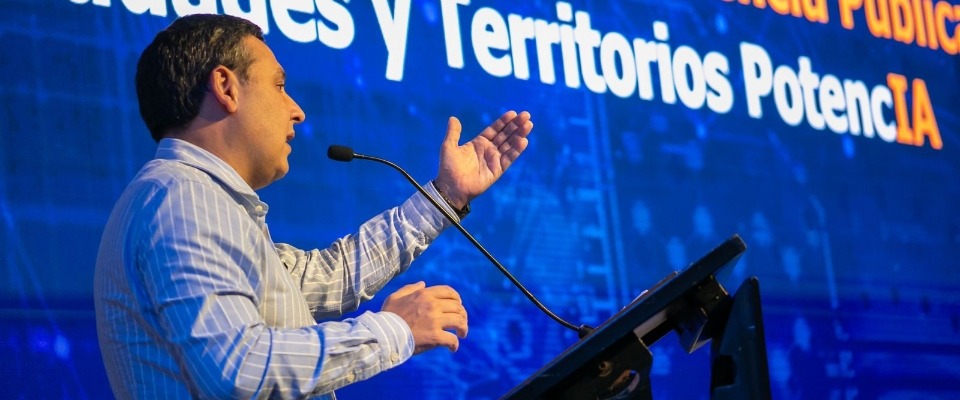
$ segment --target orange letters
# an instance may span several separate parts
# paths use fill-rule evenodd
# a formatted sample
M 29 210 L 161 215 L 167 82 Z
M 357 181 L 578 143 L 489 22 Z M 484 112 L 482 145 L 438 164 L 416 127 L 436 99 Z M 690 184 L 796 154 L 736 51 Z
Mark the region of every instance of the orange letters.
M 907 92 L 907 79 L 902 75 L 889 73 L 887 77 L 888 86 L 893 93 L 895 115 L 897 123 L 897 143 L 918 146 L 923 146 L 925 142 L 925 137 L 929 137 L 931 147 L 936 150 L 942 149 L 942 140 L 932 107 L 925 82 L 920 79 L 914 79 L 912 83 L 912 117 L 913 127 L 911 128 L 910 113 L 908 113 L 906 96 Z
M 942 49 L 947 54 L 956 55 L 960 50 L 960 5 L 954 6 L 947 0 L 910 0 L 839 0 L 841 25 L 848 30 L 855 29 L 857 12 L 862 10 L 864 20 L 870 33 L 877 38 L 892 39 L 905 44 L 914 44 L 934 50 Z

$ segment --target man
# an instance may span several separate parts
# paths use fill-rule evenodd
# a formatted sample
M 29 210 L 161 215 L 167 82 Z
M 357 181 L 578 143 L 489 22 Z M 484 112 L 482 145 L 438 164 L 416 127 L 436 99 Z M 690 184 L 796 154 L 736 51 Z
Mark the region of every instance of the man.
M 178 19 L 154 39 L 140 57 L 136 76 L 141 115 L 159 145 L 155 159 L 146 164 L 123 193 L 106 226 L 97 261 L 95 284 L 98 335 L 112 389 L 119 398 L 281 398 L 332 397 L 335 389 L 396 366 L 415 354 L 440 346 L 455 351 L 467 331 L 467 316 L 456 291 L 446 286 L 426 287 L 422 282 L 405 286 L 387 297 L 380 312 L 368 312 L 353 319 L 316 323 L 356 309 L 359 303 L 369 299 L 392 278 L 402 272 L 449 223 L 420 193 L 364 223 L 356 233 L 337 240 L 328 249 L 305 251 L 271 241 L 265 222 L 267 205 L 253 192 L 286 175 L 295 125 L 305 120 L 304 112 L 284 90 L 284 72 L 254 23 L 230 16 L 196 15 Z M 452 117 L 441 147 L 439 173 L 426 190 L 454 213 L 463 216 L 469 202 L 494 183 L 526 147 L 532 124 L 528 113 L 508 112 L 463 146 L 458 146 L 461 127 Z

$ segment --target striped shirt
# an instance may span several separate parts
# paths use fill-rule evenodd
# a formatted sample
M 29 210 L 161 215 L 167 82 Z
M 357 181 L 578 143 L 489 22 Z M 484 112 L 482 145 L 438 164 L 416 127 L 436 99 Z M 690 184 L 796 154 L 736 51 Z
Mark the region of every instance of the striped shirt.
M 146 164 L 122 194 L 107 223 L 99 251 L 95 275 L 95 299 L 98 336 L 111 386 L 118 398 L 333 398 L 335 389 L 399 365 L 412 355 L 414 344 L 410 328 L 393 312 L 367 312 L 353 319 L 316 323 L 357 309 L 360 302 L 368 300 L 391 279 L 404 271 L 449 223 L 420 193 L 362 224 L 357 233 L 338 239 L 327 249 L 306 251 L 272 241 L 265 222 L 268 207 L 228 164 L 212 154 L 183 140 L 165 139 L 160 142 L 155 159 Z M 434 198 L 440 198 L 432 184 L 426 188 Z

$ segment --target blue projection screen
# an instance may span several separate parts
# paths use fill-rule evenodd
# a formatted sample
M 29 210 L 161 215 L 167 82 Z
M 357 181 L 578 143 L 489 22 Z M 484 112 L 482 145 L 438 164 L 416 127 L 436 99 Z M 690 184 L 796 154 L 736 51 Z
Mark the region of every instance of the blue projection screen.
M 535 123 L 528 150 L 498 184 L 473 203 L 464 225 L 553 311 L 576 324 L 598 325 L 673 270 L 680 270 L 732 234 L 740 234 L 749 248 L 722 280 L 731 289 L 750 276 L 760 277 L 772 393 L 777 399 L 960 399 L 960 174 L 960 63 L 960 5 L 945 0 L 529 1 L 431 0 L 3 0 L 0 4 L 0 238 L 3 277 L 0 281 L 0 398 L 112 398 L 96 340 L 91 280 L 100 236 L 113 202 L 156 147 L 139 117 L 132 76 L 141 49 L 178 15 L 201 12 L 227 13 L 251 19 L 267 31 L 267 41 L 288 73 L 288 90 L 308 115 L 292 144 L 291 173 L 259 194 L 272 207 L 268 219 L 274 240 L 308 248 L 323 247 L 414 192 L 396 172 L 376 163 L 334 163 L 325 157 L 327 145 L 340 144 L 397 162 L 424 184 L 435 176 L 439 149 L 449 115 L 459 117 L 469 138 L 506 110 L 529 110 Z M 441 349 L 416 356 L 402 366 L 340 391 L 339 398 L 494 399 L 502 395 L 578 340 L 574 334 L 543 315 L 458 233 L 450 230 L 383 293 L 418 280 L 453 286 L 461 293 L 470 316 L 470 332 L 456 354 Z M 653 346 L 652 380 L 654 398 L 709 398 L 709 350 L 687 354 L 670 335 Z M 382 294 L 362 308 L 379 310 Z

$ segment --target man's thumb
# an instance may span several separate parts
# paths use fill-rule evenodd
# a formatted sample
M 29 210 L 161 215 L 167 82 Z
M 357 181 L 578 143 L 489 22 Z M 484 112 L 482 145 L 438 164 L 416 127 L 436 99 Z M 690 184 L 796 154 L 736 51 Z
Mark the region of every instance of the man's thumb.
M 459 141 L 461 136 L 462 128 L 460 121 L 455 117 L 451 116 L 448 120 L 447 131 L 446 136 L 444 140 L 444 146 L 459 146 Z

